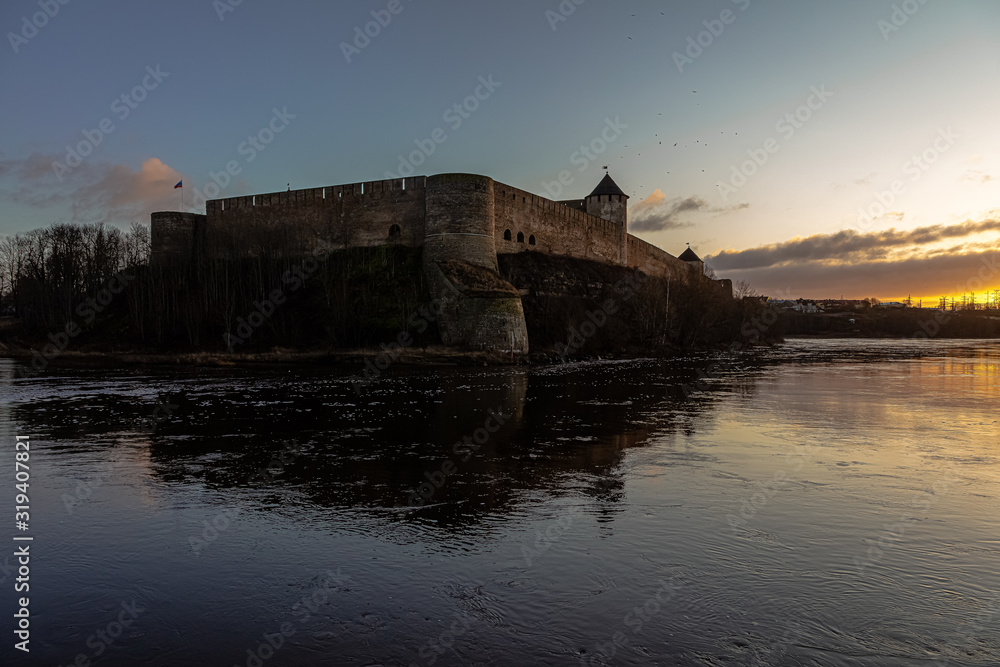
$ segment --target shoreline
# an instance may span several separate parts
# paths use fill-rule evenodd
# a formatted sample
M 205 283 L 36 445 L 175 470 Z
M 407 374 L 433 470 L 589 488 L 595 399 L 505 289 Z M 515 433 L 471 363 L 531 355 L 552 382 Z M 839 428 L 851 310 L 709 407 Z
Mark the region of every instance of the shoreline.
M 869 335 L 826 333 L 818 334 L 796 333 L 794 334 L 784 334 L 783 339 L 788 340 L 800 339 L 805 340 L 842 340 L 846 339 L 867 340 L 926 340 L 930 341 L 939 340 L 1000 340 L 1000 337 L 962 336 L 944 336 L 940 335 L 932 336 L 897 335 L 889 334 Z
M 445 366 L 519 365 L 529 362 L 525 355 L 435 347 L 427 348 L 404 348 L 392 350 L 369 348 L 342 350 L 291 350 L 279 349 L 256 353 L 192 352 L 174 353 L 158 353 L 133 350 L 127 351 L 64 351 L 50 358 L 43 358 L 39 350 L 13 349 L 0 347 L 0 358 L 14 359 L 28 364 L 40 357 L 46 360 L 45 366 L 183 366 L 222 367 L 264 365 L 354 365 L 365 367 L 370 363 L 376 368 L 380 365 Z
M 694 351 L 645 351 L 593 357 L 570 357 L 564 360 L 554 349 L 524 354 L 456 349 L 442 346 L 419 348 L 382 349 L 378 348 L 293 350 L 281 348 L 255 353 L 195 352 L 162 353 L 138 350 L 112 351 L 64 351 L 50 358 L 43 357 L 40 350 L 6 346 L 0 343 L 0 359 L 18 360 L 31 368 L 33 359 L 42 358 L 47 362 L 39 372 L 50 366 L 89 367 L 152 366 L 231 367 L 262 365 L 287 365 L 358 366 L 360 371 L 380 372 L 391 366 L 496 366 L 551 365 L 566 361 L 581 361 L 591 359 L 621 360 L 677 357 Z M 911 336 L 879 335 L 875 336 L 816 334 L 787 334 L 783 340 L 917 340 L 996 341 L 1000 338 L 954 337 L 915 338 Z M 785 341 L 775 341 L 770 344 L 750 347 L 770 348 Z M 723 348 L 705 348 L 700 352 L 727 351 Z

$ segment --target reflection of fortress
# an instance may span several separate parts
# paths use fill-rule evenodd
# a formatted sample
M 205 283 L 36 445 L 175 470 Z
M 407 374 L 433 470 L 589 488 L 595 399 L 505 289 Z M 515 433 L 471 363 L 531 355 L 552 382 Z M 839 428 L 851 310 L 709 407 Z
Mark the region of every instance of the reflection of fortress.
M 353 532 L 373 520 L 387 529 L 377 531 L 387 539 L 420 542 L 443 538 L 474 525 L 492 533 L 509 517 L 523 516 L 543 498 L 592 497 L 601 501 L 595 509 L 605 521 L 623 509 L 626 451 L 655 444 L 669 465 L 690 465 L 707 454 L 696 450 L 690 435 L 715 426 L 717 401 L 689 399 L 683 387 L 701 377 L 695 368 L 627 364 L 610 366 L 583 365 L 529 372 L 523 367 L 499 367 L 477 370 L 446 368 L 395 371 L 380 386 L 377 400 L 359 399 L 345 374 L 330 378 L 330 369 L 305 370 L 294 376 L 265 367 L 235 374 L 227 370 L 212 373 L 211 382 L 172 398 L 177 419 L 166 421 L 143 450 L 150 458 L 139 470 L 166 483 L 210 490 L 214 502 L 240 507 L 249 516 L 284 511 L 267 500 L 277 493 L 307 514 L 315 511 Z M 122 405 L 114 396 L 103 395 L 86 410 L 87 423 L 100 423 L 101 441 L 112 428 L 102 416 Z M 154 404 L 138 399 L 124 403 L 137 419 L 152 412 Z M 307 453 L 278 465 L 278 457 L 291 441 Z M 62 414 L 37 414 L 39 428 L 47 427 Z M 753 388 L 759 378 L 750 373 L 731 380 Z M 730 379 L 721 378 L 711 391 L 732 392 Z M 489 433 L 493 414 L 503 417 L 502 427 Z M 398 513 L 398 509 L 419 507 L 419 513 Z M 260 474 L 271 464 L 280 474 Z M 292 399 L 291 404 L 273 400 L 276 395 Z M 350 404 L 352 409 L 329 409 Z
M 640 270 L 647 274 L 683 280 L 703 280 L 703 263 L 690 249 L 679 259 L 627 233 L 627 196 L 608 174 L 586 199 L 556 202 L 477 175 L 444 174 L 208 201 L 205 215 L 161 211 L 152 215 L 153 260 L 194 259 L 202 255 L 229 255 L 235 247 L 248 254 L 303 256 L 322 242 L 335 249 L 393 244 L 423 248 L 423 265 L 433 293 L 442 300 L 441 335 L 446 344 L 493 350 L 527 352 L 528 342 L 520 294 L 498 275 L 497 254 L 536 252 L 586 259 Z

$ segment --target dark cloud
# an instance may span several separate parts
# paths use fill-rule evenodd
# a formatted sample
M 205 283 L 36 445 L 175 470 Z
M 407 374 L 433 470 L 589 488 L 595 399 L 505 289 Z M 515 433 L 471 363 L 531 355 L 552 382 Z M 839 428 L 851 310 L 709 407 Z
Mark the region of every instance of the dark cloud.
M 992 249 L 984 251 L 959 253 L 943 253 L 892 261 L 867 261 L 851 264 L 827 264 L 815 262 L 732 271 L 718 271 L 719 277 L 747 281 L 759 292 L 777 298 L 863 298 L 870 296 L 889 298 L 941 296 L 1000 289 L 1000 251 Z
M 657 189 L 652 195 L 633 207 L 630 214 L 629 229 L 634 232 L 653 232 L 690 227 L 693 223 L 679 219 L 683 214 L 707 210 L 709 205 L 698 197 L 677 198 L 668 200 L 661 190 Z
M 807 262 L 826 261 L 856 262 L 884 259 L 893 251 L 905 248 L 965 237 L 978 233 L 1000 231 L 1000 216 L 977 222 L 970 221 L 953 225 L 937 225 L 902 231 L 891 229 L 879 232 L 861 233 L 851 230 L 830 234 L 822 234 L 740 251 L 724 251 L 705 259 L 718 271 L 760 269 Z

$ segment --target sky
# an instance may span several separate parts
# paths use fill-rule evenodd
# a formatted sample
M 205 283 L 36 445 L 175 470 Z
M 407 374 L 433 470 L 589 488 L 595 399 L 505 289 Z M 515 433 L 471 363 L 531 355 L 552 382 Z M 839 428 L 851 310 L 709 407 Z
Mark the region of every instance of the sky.
M 367 0 L 363 2 L 176 0 L 171 2 L 7 0 L 0 7 L 0 77 L 0 236 L 64 222 L 148 223 L 150 211 L 180 209 L 203 212 L 205 199 L 446 172 L 475 172 L 553 199 L 583 198 L 601 181 L 605 166 L 630 197 L 630 232 L 678 256 L 689 243 L 719 276 L 744 281 L 771 297 L 920 299 L 1000 289 L 997 254 L 1000 223 L 1000 3 L 993 0 L 707 0 L 695 2 L 600 0 Z

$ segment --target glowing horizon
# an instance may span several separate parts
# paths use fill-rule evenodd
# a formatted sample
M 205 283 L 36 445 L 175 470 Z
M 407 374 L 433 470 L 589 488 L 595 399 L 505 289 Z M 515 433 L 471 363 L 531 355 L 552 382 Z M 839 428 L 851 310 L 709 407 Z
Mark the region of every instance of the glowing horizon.
M 345 49 L 372 19 L 370 7 L 306 2 L 295 15 L 280 6 L 243 4 L 220 13 L 211 2 L 179 0 L 167 7 L 120 3 L 85 10 L 71 2 L 29 38 L 17 38 L 0 65 L 6 84 L 0 92 L 9 128 L 0 155 L 0 236 L 65 222 L 148 223 L 150 212 L 180 207 L 174 184 L 183 179 L 186 207 L 211 183 L 223 197 L 382 179 L 408 165 L 419 175 L 469 171 L 548 197 L 564 171 L 572 176 L 558 198 L 583 198 L 600 181 L 605 164 L 631 199 L 630 232 L 675 255 L 688 244 L 706 260 L 851 232 L 863 236 L 983 223 L 1000 218 L 1000 138 L 995 119 L 1000 89 L 991 85 L 1000 66 L 1000 4 L 965 0 L 917 5 L 912 14 L 894 16 L 893 3 L 852 0 L 826 5 L 750 0 L 630 6 L 586 2 L 558 20 L 559 6 L 516 0 L 501 6 L 444 0 L 431 6 L 402 2 L 400 12 L 363 45 Z M 716 266 L 719 277 L 750 281 L 762 293 L 899 300 L 908 293 L 957 296 L 971 281 L 977 294 L 1000 286 L 1000 274 L 973 282 L 997 248 L 1000 228 L 902 245 L 842 248 L 829 257 L 820 252 L 756 267 Z M 20 0 L 0 6 L 0 23 L 16 34 L 36 5 Z

